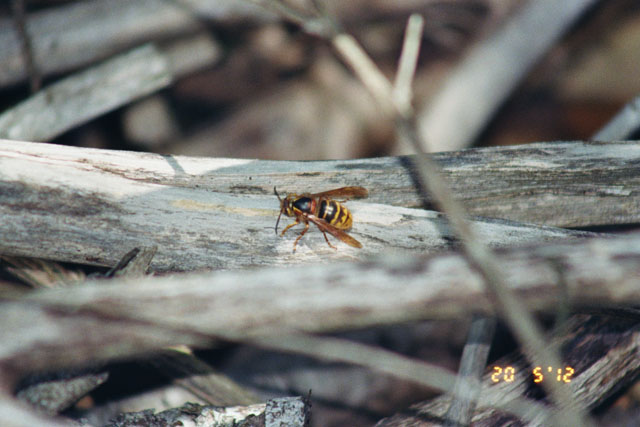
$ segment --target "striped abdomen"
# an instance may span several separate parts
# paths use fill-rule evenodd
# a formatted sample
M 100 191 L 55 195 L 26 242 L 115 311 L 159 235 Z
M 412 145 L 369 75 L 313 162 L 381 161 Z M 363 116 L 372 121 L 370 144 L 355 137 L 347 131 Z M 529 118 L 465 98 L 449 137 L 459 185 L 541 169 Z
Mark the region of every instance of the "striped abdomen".
M 350 229 L 352 225 L 352 216 L 348 209 L 339 203 L 333 200 L 321 200 L 317 216 L 323 219 L 336 228 L 346 230 Z

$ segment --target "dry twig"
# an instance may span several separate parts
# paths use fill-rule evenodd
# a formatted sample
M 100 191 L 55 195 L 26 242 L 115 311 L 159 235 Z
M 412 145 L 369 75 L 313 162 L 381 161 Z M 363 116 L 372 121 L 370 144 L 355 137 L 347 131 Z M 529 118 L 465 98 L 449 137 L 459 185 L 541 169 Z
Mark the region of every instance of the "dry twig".
M 209 38 L 202 35 L 162 49 L 149 45 L 139 47 L 91 68 L 68 77 L 46 88 L 14 107 L 0 114 L 0 137 L 21 140 L 47 141 L 76 126 L 132 101 L 143 97 L 166 87 L 173 81 L 180 76 L 212 63 L 219 58 L 218 46 Z M 187 60 L 186 52 L 198 52 L 196 59 Z
M 429 141 L 429 146 L 422 148 L 434 151 L 455 150 L 470 146 L 479 133 L 486 125 L 496 110 L 505 100 L 530 69 L 541 57 L 582 14 L 597 2 L 596 0 L 568 0 L 560 3 L 554 0 L 537 0 L 526 2 L 520 10 L 506 22 L 504 26 L 474 48 L 466 58 L 447 79 L 435 97 L 427 102 L 417 114 L 421 140 Z

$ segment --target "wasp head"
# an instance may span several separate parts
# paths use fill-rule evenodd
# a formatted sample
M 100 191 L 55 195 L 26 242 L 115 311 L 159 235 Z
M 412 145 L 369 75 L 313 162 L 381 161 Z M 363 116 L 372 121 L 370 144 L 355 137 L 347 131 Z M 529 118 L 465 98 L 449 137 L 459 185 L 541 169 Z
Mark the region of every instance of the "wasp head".
M 280 212 L 276 224 L 275 228 L 275 232 L 277 235 L 278 225 L 283 212 L 285 216 L 294 216 L 293 209 L 293 203 L 295 199 L 295 195 L 287 195 L 282 199 L 277 192 L 276 187 L 274 187 L 274 193 L 278 198 L 280 202 Z

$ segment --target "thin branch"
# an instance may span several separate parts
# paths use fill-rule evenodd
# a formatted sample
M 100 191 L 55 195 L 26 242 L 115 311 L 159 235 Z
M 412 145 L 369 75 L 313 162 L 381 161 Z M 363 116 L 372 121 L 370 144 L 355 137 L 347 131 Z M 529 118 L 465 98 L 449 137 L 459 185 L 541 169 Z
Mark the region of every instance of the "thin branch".
M 492 317 L 474 316 L 466 343 L 462 355 L 450 406 L 445 416 L 447 426 L 465 426 L 470 424 L 474 412 L 481 392 L 482 376 L 485 371 L 486 365 L 494 334 L 496 323 L 496 319 Z M 461 394 L 464 389 L 465 395 Z
M 418 60 L 420 45 L 424 24 L 424 20 L 420 15 L 414 14 L 409 18 L 405 32 L 405 37 L 402 49 L 395 81 L 393 87 L 393 96 L 399 111 L 410 111 L 412 99 L 412 84 Z
M 487 289 L 494 298 L 525 350 L 536 362 L 546 366 L 560 366 L 560 358 L 553 349 L 545 346 L 542 331 L 524 305 L 510 293 L 501 271 L 501 267 L 497 259 L 490 249 L 480 241 L 467 220 L 463 208 L 453 197 L 448 186 L 441 177 L 440 169 L 422 150 L 425 145 L 424 141 L 418 134 L 414 114 L 410 111 L 401 111 L 394 102 L 392 94 L 392 86 L 353 38 L 346 34 L 339 34 L 332 37 L 332 42 L 345 61 L 351 65 L 355 73 L 378 101 L 385 111 L 395 114 L 398 127 L 398 134 L 408 140 L 417 152 L 417 170 L 422 188 L 427 189 L 447 215 L 457 235 L 461 238 L 466 255 L 478 267 L 485 279 Z M 543 385 L 545 389 L 562 408 L 560 423 L 577 423 L 581 425 L 588 425 L 587 419 L 576 406 L 572 404 L 573 398 L 569 392 L 558 384 L 551 382 Z
M 453 393 L 452 402 L 445 417 L 447 425 L 469 425 L 480 391 L 480 382 L 485 367 L 494 333 L 496 322 L 495 318 L 475 316 L 468 337 L 460 362 L 460 366 Z M 408 21 L 403 48 L 394 86 L 395 101 L 399 111 L 406 116 L 410 116 L 413 110 L 411 104 L 412 81 L 418 57 L 423 20 L 419 15 L 412 15 Z
M 341 33 L 332 37 L 331 41 L 336 50 L 349 65 L 361 81 L 370 92 L 376 100 L 385 113 L 392 114 L 394 110 L 392 102 L 393 100 L 393 87 L 389 81 L 351 35 Z
M 501 28 L 475 47 L 447 78 L 434 98 L 427 101 L 416 114 L 421 140 L 429 140 L 431 151 L 455 150 L 468 147 L 487 124 L 489 119 L 530 69 L 571 26 L 582 14 L 595 4 L 598 0 L 568 0 L 560 2 L 553 0 L 537 0 L 526 2 Z
M 545 366 L 561 366 L 562 362 L 555 349 L 547 345 L 543 332 L 523 302 L 509 290 L 501 262 L 492 250 L 483 243 L 468 220 L 461 205 L 455 200 L 442 179 L 440 169 L 423 151 L 418 151 L 417 160 L 422 183 L 440 204 L 442 208 L 447 214 L 453 228 L 462 240 L 464 252 L 483 274 L 486 288 L 523 348 L 533 362 Z M 578 406 L 572 403 L 574 399 L 570 392 L 560 384 L 553 382 L 548 382 L 542 385 L 562 409 L 556 422 L 560 425 L 566 424 L 591 425 Z M 415 127 L 403 120 L 400 124 L 400 132 L 404 132 L 415 148 L 419 150 L 421 146 Z
M 139 47 L 86 70 L 79 72 L 51 85 L 14 107 L 0 114 L 0 137 L 22 140 L 47 141 L 76 126 L 102 114 L 168 86 L 171 82 L 182 74 L 190 72 L 214 61 L 219 57 L 219 50 L 211 40 L 196 36 L 187 43 L 179 42 L 178 48 L 168 47 L 162 50 L 151 44 Z M 171 60 L 182 59 L 178 51 L 196 51 L 200 53 L 199 58 L 186 64 L 173 63 Z
M 640 96 L 638 96 L 633 100 L 624 106 L 625 107 L 611 120 L 592 137 L 592 140 L 603 141 L 619 141 L 628 139 L 632 135 L 640 129 Z

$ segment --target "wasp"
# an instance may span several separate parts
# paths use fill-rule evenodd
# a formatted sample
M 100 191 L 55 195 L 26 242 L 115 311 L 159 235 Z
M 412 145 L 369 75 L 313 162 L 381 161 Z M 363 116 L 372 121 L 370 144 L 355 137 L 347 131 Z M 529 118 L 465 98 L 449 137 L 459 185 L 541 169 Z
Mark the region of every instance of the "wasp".
M 329 233 L 341 241 L 353 247 L 362 248 L 362 244 L 345 232 L 351 228 L 353 220 L 352 214 L 342 203 L 351 198 L 364 198 L 368 196 L 368 192 L 365 188 L 357 186 L 349 186 L 318 193 L 288 194 L 282 199 L 274 186 L 274 192 L 281 204 L 281 208 L 275 228 L 276 236 L 278 232 L 278 225 L 282 215 L 295 218 L 295 222 L 289 225 L 282 231 L 281 236 L 292 227 L 302 222 L 306 225 L 294 242 L 293 252 L 295 252 L 298 242 L 309 229 L 309 222 L 314 223 L 322 232 L 327 243 L 331 248 L 338 249 L 330 243 L 326 233 Z M 342 198 L 338 202 L 333 198 Z

